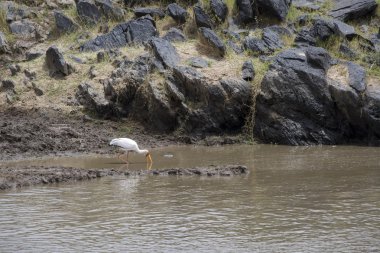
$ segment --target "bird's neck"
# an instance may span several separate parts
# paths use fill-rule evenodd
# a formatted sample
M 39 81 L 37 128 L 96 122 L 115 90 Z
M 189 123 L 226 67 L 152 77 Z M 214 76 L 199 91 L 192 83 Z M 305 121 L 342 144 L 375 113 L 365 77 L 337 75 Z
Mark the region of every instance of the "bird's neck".
M 148 150 L 143 150 L 137 149 L 136 153 L 137 152 L 139 154 L 147 154 L 148 152 Z

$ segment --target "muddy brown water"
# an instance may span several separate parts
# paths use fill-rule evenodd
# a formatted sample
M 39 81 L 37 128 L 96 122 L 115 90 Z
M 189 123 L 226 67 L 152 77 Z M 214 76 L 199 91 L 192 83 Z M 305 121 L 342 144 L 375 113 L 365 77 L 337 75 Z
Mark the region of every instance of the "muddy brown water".
M 104 178 L 95 181 L 49 186 L 40 186 L 4 192 L 0 192 L 0 252 L 246 252 L 380 252 L 380 149 L 368 147 L 323 146 L 311 147 L 295 147 L 264 145 L 249 146 L 199 147 L 186 146 L 161 148 L 152 151 L 154 161 L 153 168 L 205 166 L 212 164 L 241 164 L 249 167 L 250 175 L 234 177 L 179 177 L 171 176 L 120 177 Z M 37 159 L 30 161 L 17 161 L 16 164 L 37 165 L 61 165 L 85 168 L 104 167 L 121 168 L 121 164 L 112 156 L 65 157 Z M 141 169 L 145 158 L 134 154 L 131 158 L 132 163 L 126 170 Z

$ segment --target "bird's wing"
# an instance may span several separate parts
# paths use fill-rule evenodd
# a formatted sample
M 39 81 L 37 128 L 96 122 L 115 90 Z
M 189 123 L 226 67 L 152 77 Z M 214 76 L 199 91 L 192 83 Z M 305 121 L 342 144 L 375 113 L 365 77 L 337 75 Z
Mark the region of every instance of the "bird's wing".
M 134 140 L 127 138 L 118 138 L 111 140 L 110 145 L 113 145 L 118 146 L 127 150 L 136 150 L 138 149 L 138 145 L 137 144 Z

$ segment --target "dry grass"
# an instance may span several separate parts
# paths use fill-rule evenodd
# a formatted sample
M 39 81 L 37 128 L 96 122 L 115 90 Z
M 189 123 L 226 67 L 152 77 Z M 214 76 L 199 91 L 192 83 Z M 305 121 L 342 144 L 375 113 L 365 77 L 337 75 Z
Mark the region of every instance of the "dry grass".
M 328 70 L 327 75 L 328 78 L 333 80 L 339 83 L 344 85 L 348 85 L 349 77 L 348 69 L 346 65 L 342 64 L 338 64 L 333 66 Z
M 190 40 L 187 42 L 178 42 L 174 44 L 181 58 L 181 64 L 185 66 L 191 57 L 200 57 L 204 59 L 209 63 L 209 67 L 201 69 L 198 69 L 199 72 L 205 75 L 208 80 L 213 81 L 217 81 L 221 79 L 226 77 L 231 78 L 241 78 L 241 68 L 243 64 L 249 57 L 245 55 L 237 55 L 229 49 L 226 55 L 223 60 L 219 60 L 215 58 L 211 55 L 206 54 L 207 49 L 199 45 L 198 40 Z

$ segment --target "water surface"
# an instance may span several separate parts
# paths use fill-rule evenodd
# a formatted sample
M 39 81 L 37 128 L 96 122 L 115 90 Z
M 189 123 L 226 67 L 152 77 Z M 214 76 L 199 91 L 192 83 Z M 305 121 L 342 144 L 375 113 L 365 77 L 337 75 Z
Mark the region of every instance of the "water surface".
M 34 187 L 0 193 L 0 252 L 152 252 L 366 252 L 380 252 L 380 149 L 365 147 L 334 147 L 330 146 L 298 147 L 257 145 L 251 146 L 199 147 L 186 146 L 161 148 L 153 150 L 154 168 L 203 166 L 213 164 L 244 164 L 251 170 L 248 176 L 207 178 L 203 177 L 160 177 L 152 176 L 127 178 L 123 177 L 107 178 L 89 182 Z M 62 165 L 86 168 L 103 167 L 123 168 L 127 170 L 140 169 L 145 166 L 143 156 L 133 155 L 128 169 L 113 156 L 66 157 L 39 159 L 17 163 L 32 165 Z

